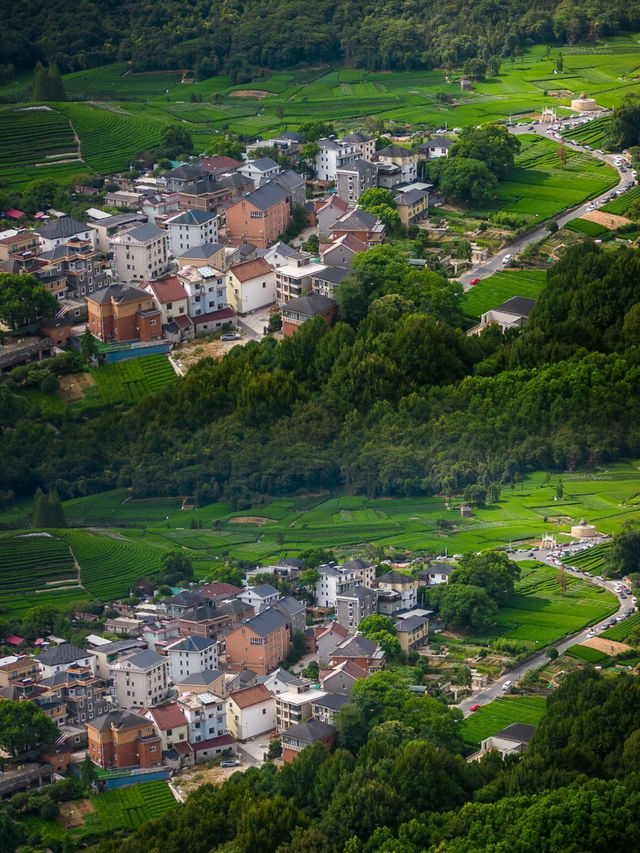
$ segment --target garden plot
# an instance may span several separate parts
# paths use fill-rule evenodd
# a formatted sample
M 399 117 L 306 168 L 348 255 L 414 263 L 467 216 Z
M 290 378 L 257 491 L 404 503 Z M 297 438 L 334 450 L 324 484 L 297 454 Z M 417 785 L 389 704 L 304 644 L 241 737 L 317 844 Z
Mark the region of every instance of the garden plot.
M 464 719 L 461 725 L 461 730 L 463 738 L 467 743 L 479 746 L 482 740 L 495 734 L 507 726 L 515 722 L 531 725 L 537 725 L 545 712 L 546 706 L 546 697 L 529 696 L 531 697 L 506 697 L 500 698 L 484 706 Z

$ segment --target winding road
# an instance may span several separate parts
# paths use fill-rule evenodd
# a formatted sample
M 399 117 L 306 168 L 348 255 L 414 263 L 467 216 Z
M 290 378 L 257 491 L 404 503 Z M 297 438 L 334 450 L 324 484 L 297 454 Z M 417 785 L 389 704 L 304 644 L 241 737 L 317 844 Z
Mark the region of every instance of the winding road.
M 479 265 L 466 272 L 459 277 L 465 291 L 471 288 L 470 282 L 475 278 L 486 278 L 503 268 L 502 258 L 507 252 L 515 257 L 519 253 L 529 244 L 540 240 L 548 234 L 544 223 L 502 248 L 499 253 L 486 262 Z M 600 154 L 596 151 L 585 152 L 584 146 L 576 145 L 565 139 L 565 148 L 588 154 L 607 163 L 618 170 L 619 180 L 617 186 L 609 189 L 604 193 L 577 206 L 567 209 L 559 215 L 553 217 L 560 228 L 572 219 L 581 216 L 587 212 L 587 207 L 592 204 L 597 205 L 605 201 L 606 197 L 616 190 L 622 189 L 633 180 L 629 172 L 625 173 L 620 172 L 614 161 L 616 155 L 608 154 Z M 536 124 L 532 131 L 525 127 L 516 127 L 509 129 L 516 135 L 535 133 L 543 138 L 550 138 L 547 134 L 548 125 Z
M 545 650 L 546 646 L 540 652 L 502 673 L 499 679 L 488 687 L 475 692 L 460 702 L 457 706 L 462 710 L 465 717 L 469 715 L 471 706 L 475 704 L 486 704 L 505 694 L 502 686 L 506 680 L 515 682 L 522 678 L 527 671 L 540 666 L 547 661 Z M 619 606 L 617 612 L 609 615 L 599 622 L 567 636 L 553 645 L 561 654 L 572 645 L 581 643 L 586 639 L 589 632 L 594 630 L 598 633 L 603 630 L 611 619 L 622 616 L 628 609 L 633 609 L 633 605 L 629 598 L 622 600 L 614 588 L 614 581 L 601 581 L 591 576 L 591 582 L 604 587 L 618 597 Z M 547 565 L 547 559 L 552 552 L 539 550 L 534 558 Z M 574 571 L 565 565 L 565 570 L 568 575 L 585 579 L 585 575 L 579 571 Z M 512 555 L 512 559 L 518 560 L 531 559 L 526 552 L 518 552 Z

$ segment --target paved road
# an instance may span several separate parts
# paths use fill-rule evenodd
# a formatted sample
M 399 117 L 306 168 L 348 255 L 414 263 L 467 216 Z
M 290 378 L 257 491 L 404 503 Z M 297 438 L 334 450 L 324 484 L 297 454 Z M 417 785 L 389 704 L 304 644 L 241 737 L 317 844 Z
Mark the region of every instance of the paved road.
M 471 288 L 470 281 L 475 278 L 486 278 L 503 268 L 502 258 L 508 253 L 514 257 L 519 253 L 529 244 L 540 240 L 547 235 L 546 227 L 542 225 L 502 248 L 500 252 L 488 261 L 473 268 L 459 277 L 465 291 Z M 553 217 L 561 227 L 573 218 L 581 216 L 587 212 L 587 207 L 591 204 L 602 203 L 611 192 L 624 186 L 633 179 L 629 170 L 625 173 L 619 173 L 619 181 L 616 187 L 608 190 L 601 195 L 578 206 L 566 210 L 558 216 Z M 575 146 L 565 139 L 566 148 L 590 154 L 598 159 L 603 160 L 615 168 L 614 155 L 606 154 L 600 154 L 595 151 L 585 152 L 583 146 Z M 543 137 L 549 138 L 546 132 L 548 125 L 535 125 L 533 132 L 524 127 L 513 127 L 510 131 L 516 135 L 534 132 Z
M 458 704 L 465 717 L 470 714 L 470 707 L 475 704 L 486 704 L 504 694 L 503 687 L 505 681 L 509 680 L 515 682 L 522 678 L 528 670 L 538 667 L 547 661 L 544 649 L 538 654 L 504 672 L 496 682 L 488 687 L 478 691 L 467 697 Z M 621 600 L 618 595 L 619 607 L 617 612 L 608 616 L 600 622 L 568 636 L 562 640 L 553 644 L 561 654 L 572 645 L 582 643 L 591 629 L 598 632 L 604 629 L 607 623 L 613 618 L 621 615 L 633 606 L 629 597 L 625 600 Z M 613 593 L 617 595 L 612 581 L 600 581 L 593 577 L 590 581 L 604 587 Z M 535 558 L 540 561 L 546 563 L 551 551 L 538 551 Z M 527 552 L 518 552 L 510 556 L 515 560 L 530 559 Z M 565 565 L 565 572 L 571 576 L 585 578 L 580 572 L 571 570 Z

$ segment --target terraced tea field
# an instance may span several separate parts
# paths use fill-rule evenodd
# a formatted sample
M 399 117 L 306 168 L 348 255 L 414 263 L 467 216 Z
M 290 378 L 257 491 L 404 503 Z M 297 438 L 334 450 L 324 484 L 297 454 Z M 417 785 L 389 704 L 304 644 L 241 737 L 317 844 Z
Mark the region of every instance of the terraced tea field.
M 609 543 L 602 543 L 571 557 L 571 565 L 583 571 L 587 571 L 594 575 L 602 574 L 606 567 L 608 552 L 610 547 Z
M 506 697 L 500 698 L 484 706 L 464 719 L 461 725 L 462 736 L 465 742 L 479 747 L 482 741 L 511 724 L 516 722 L 531 725 L 537 725 L 545 712 L 546 706 L 546 698 L 534 696 L 528 697 Z
M 603 148 L 610 122 L 610 116 L 605 116 L 597 118 L 582 126 L 560 132 L 563 137 L 571 140 L 575 139 L 580 145 L 589 145 L 595 149 Z
M 592 647 L 577 644 L 570 647 L 563 653 L 575 659 L 589 663 L 596 664 L 608 658 L 608 655 Z
M 640 186 L 635 186 L 614 200 L 602 206 L 600 209 L 613 214 L 624 216 L 634 202 L 640 200 Z
M 135 829 L 150 819 L 160 817 L 172 808 L 176 807 L 177 803 L 165 781 L 153 781 L 104 792 L 91 796 L 98 820 L 103 829 L 110 831 Z
M 629 637 L 633 628 L 640 626 L 640 612 L 636 612 L 615 626 L 604 631 L 599 635 L 605 639 L 621 642 L 626 641 Z
M 159 390 L 170 382 L 175 381 L 176 375 L 168 359 L 163 355 L 152 355 L 124 361 L 90 369 L 94 379 L 102 400 L 106 405 L 122 402 L 135 402 L 148 393 Z
M 575 218 L 567 223 L 564 227 L 571 231 L 593 238 L 600 237 L 608 231 L 606 227 L 596 222 L 580 218 Z
M 72 556 L 67 545 L 54 537 L 44 534 L 6 534 L 0 538 L 0 577 L 2 581 L 0 596 L 21 591 L 32 591 L 48 586 L 58 586 L 65 581 L 76 584 L 76 571 Z
M 514 296 L 518 296 L 536 299 L 545 285 L 546 275 L 545 271 L 529 270 L 504 270 L 482 280 L 464 293 L 461 298 L 461 302 L 464 314 L 469 317 L 479 320 L 482 314 Z

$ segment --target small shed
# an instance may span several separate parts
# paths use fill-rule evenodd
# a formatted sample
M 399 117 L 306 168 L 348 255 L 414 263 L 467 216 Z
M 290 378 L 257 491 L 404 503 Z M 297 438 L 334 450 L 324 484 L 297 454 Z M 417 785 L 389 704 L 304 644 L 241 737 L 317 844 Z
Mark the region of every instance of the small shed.
M 462 517 L 472 517 L 473 515 L 472 507 L 468 505 L 461 505 L 460 508 L 460 513 Z

